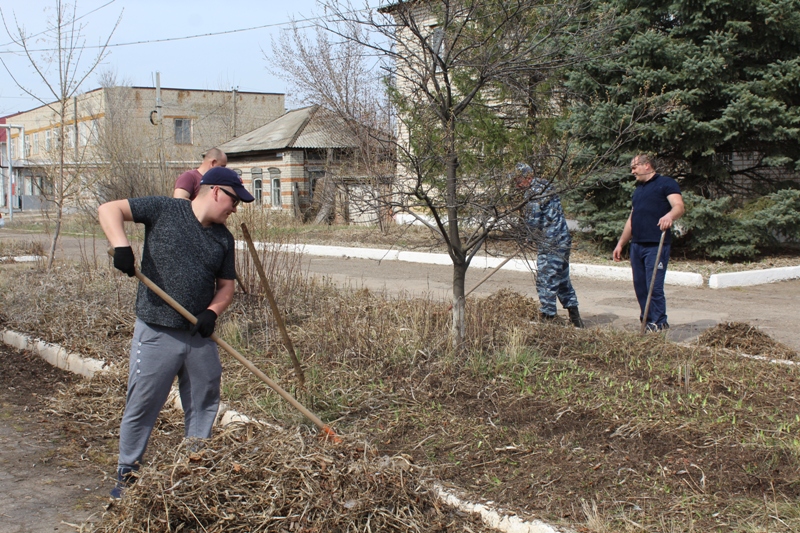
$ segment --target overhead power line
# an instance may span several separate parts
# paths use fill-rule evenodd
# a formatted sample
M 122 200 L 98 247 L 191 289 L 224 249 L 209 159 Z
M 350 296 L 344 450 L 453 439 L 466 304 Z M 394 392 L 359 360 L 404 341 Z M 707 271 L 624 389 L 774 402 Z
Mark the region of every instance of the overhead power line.
M 81 47 L 83 49 L 90 49 L 113 48 L 138 45 L 178 41 L 217 36 L 253 31 L 267 28 L 285 26 L 292 24 L 310 22 L 325 19 L 321 16 L 300 19 L 236 29 L 185 36 L 156 39 L 108 44 L 107 46 L 101 45 L 89 45 Z M 52 52 L 56 50 L 49 48 L 28 50 L 28 52 Z M 0 54 L 18 54 L 20 51 L 0 50 Z M 367 11 L 367 9 L 363 9 L 358 11 Z

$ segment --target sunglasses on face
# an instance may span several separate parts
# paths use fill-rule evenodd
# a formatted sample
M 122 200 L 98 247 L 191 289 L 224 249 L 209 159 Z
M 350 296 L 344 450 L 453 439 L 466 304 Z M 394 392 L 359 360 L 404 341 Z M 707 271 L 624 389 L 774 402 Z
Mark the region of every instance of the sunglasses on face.
M 232 193 L 220 187 L 217 188 L 224 193 L 232 199 L 233 203 L 233 208 L 237 207 L 241 201 L 239 197 Z

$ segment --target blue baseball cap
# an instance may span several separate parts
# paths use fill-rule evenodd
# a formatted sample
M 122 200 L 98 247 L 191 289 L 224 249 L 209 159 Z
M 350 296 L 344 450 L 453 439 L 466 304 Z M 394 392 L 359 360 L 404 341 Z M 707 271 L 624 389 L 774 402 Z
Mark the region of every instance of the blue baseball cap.
M 213 167 L 206 172 L 202 177 L 199 185 L 207 185 L 228 186 L 232 188 L 234 192 L 241 201 L 246 203 L 253 202 L 254 198 L 247 190 L 244 186 L 241 178 L 234 170 L 224 167 Z

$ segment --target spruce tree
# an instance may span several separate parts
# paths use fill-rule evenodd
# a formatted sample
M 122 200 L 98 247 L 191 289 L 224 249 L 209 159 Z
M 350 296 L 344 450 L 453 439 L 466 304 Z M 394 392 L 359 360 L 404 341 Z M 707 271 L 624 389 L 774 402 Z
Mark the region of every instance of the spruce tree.
M 653 119 L 639 125 L 639 137 L 618 153 L 619 173 L 605 177 L 575 206 L 593 227 L 630 207 L 618 181 L 624 181 L 629 158 L 637 152 L 655 153 L 661 161 L 660 171 L 678 178 L 682 187 L 710 200 L 732 195 L 731 209 L 751 199 L 798 185 L 790 181 L 800 169 L 800 0 L 612 0 L 595 4 L 598 10 L 618 9 L 622 17 L 606 57 L 567 74 L 567 84 L 574 96 L 568 119 L 568 128 L 589 135 L 591 149 L 600 154 L 623 124 L 644 107 L 658 110 Z M 600 237 L 609 244 L 614 240 L 609 230 Z

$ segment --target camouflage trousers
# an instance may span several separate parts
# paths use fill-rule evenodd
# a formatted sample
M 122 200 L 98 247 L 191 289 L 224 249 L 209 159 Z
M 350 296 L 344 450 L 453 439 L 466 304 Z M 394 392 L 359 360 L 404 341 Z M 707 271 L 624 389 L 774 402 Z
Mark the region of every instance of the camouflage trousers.
M 567 247 L 540 252 L 537 256 L 537 267 L 536 284 L 540 305 L 540 311 L 544 314 L 553 316 L 557 314 L 556 299 L 560 301 L 564 308 L 577 307 L 578 303 L 577 297 L 569 277 L 569 264 L 570 248 Z

